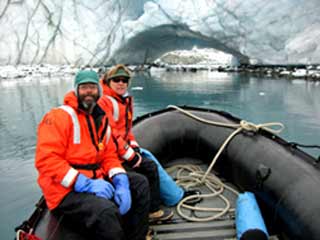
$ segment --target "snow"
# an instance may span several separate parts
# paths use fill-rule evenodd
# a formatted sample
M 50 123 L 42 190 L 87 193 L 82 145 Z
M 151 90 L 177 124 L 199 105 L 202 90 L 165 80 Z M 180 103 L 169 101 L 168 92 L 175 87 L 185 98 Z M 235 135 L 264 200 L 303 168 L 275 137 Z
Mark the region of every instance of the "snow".
M 163 63 L 171 65 L 192 65 L 198 68 L 202 66 L 202 67 L 209 66 L 214 67 L 222 66 L 231 65 L 233 56 L 217 50 L 204 48 L 205 49 L 199 49 L 195 46 L 191 51 L 185 50 L 173 51 L 165 54 L 158 59 L 155 60 L 155 63 Z
M 34 65 L 36 66 L 24 65 L 15 66 L 9 65 L 0 67 L 0 79 L 25 78 L 29 76 L 41 76 L 62 75 L 74 75 L 79 69 L 79 68 L 66 65 L 54 65 L 44 64 L 42 65 Z

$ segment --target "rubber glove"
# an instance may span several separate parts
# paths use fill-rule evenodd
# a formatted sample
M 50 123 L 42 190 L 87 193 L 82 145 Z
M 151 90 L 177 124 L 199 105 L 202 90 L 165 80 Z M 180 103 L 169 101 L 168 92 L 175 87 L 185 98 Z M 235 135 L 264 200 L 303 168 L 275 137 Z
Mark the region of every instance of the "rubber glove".
M 107 199 L 111 199 L 113 196 L 115 190 L 111 183 L 108 182 L 102 179 L 91 179 L 80 173 L 77 178 L 74 186 L 74 190 L 77 192 L 81 192 L 92 193 L 96 195 L 97 196 L 102 197 Z
M 130 210 L 131 206 L 131 193 L 129 187 L 129 180 L 127 174 L 121 173 L 116 175 L 112 178 L 113 184 L 114 182 L 115 190 L 114 199 L 116 203 L 119 207 L 119 211 L 121 215 L 124 215 Z

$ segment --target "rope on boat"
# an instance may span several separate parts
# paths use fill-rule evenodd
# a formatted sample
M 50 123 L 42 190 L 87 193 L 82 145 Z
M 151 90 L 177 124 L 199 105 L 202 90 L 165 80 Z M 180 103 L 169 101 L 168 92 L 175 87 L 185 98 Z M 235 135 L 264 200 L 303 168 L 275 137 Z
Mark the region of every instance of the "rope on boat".
M 190 221 L 200 222 L 204 222 L 214 220 L 219 218 L 223 216 L 229 212 L 235 212 L 234 208 L 231 208 L 230 202 L 223 194 L 224 190 L 228 190 L 234 194 L 239 195 L 237 191 L 231 187 L 225 184 L 216 176 L 212 174 L 209 174 L 204 181 L 202 179 L 205 173 L 199 166 L 190 164 L 186 165 L 177 165 L 166 169 L 169 173 L 177 171 L 177 175 L 176 176 L 178 180 L 176 182 L 177 184 L 182 186 L 186 189 L 202 186 L 206 186 L 211 193 L 198 195 L 192 195 L 185 198 L 180 201 L 177 206 L 177 211 L 180 216 Z M 212 198 L 218 198 L 222 201 L 225 206 L 224 208 L 212 208 L 206 207 L 192 206 L 186 203 L 187 202 L 193 199 L 199 199 L 199 198 L 203 199 Z M 204 217 L 189 216 L 183 213 L 182 208 L 187 209 L 192 211 L 196 211 L 208 213 L 213 214 L 212 216 Z
M 284 129 L 284 125 L 279 122 L 274 122 L 259 124 L 257 125 L 242 119 L 239 124 L 234 124 L 211 121 L 192 114 L 192 113 L 174 105 L 170 105 L 166 108 L 172 108 L 196 120 L 207 124 L 224 127 L 235 128 L 235 129 L 224 142 L 214 157 L 205 173 L 198 167 L 194 165 L 178 165 L 166 170 L 169 172 L 177 170 L 177 184 L 184 186 L 187 189 L 198 186 L 205 186 L 212 192 L 211 194 L 191 195 L 181 200 L 177 206 L 177 211 L 180 216 L 187 220 L 201 222 L 214 220 L 222 216 L 228 212 L 232 212 L 236 210 L 232 207 L 228 199 L 222 195 L 225 189 L 226 189 L 237 195 L 239 194 L 236 190 L 225 184 L 217 177 L 211 173 L 211 171 L 217 160 L 227 145 L 233 138 L 235 136 L 243 130 L 248 131 L 256 132 L 262 129 L 273 134 L 278 134 Z M 212 208 L 196 207 L 186 204 L 186 202 L 200 197 L 201 198 L 219 197 L 225 204 L 225 208 Z M 182 208 L 196 211 L 207 212 L 219 212 L 209 217 L 192 217 L 188 216 L 182 212 Z M 183 171 L 189 171 L 189 175 L 182 175 Z M 272 127 L 278 127 L 278 129 L 270 128 Z

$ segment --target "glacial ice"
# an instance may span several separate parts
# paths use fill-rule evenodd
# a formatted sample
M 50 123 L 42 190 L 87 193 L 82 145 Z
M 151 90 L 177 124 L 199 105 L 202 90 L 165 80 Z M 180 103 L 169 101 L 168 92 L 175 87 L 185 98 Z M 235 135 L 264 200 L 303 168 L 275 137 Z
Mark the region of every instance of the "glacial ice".
M 111 64 L 118 62 L 136 64 L 152 62 L 168 51 L 192 49 L 195 45 L 199 48 L 213 48 L 231 54 L 240 62 L 272 64 L 307 64 L 320 63 L 320 7 L 319 0 L 271 0 L 267 1 L 259 0 L 199 0 L 113 0 L 67 1 L 61 0 L 8 0 L 0 2 L 0 22 L 1 26 L 0 37 L 0 65 L 13 64 L 36 64 L 43 63 L 56 64 L 91 65 Z

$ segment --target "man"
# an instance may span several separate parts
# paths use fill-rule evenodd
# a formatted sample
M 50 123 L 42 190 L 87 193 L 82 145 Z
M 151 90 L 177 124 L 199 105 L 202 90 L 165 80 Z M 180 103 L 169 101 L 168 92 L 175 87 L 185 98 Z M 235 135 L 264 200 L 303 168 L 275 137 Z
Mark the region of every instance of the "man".
M 131 78 L 129 70 L 123 65 L 119 64 L 114 67 L 105 75 L 101 81 L 104 95 L 100 98 L 98 103 L 106 112 L 110 112 L 112 115 L 110 121 L 113 131 L 113 136 L 117 144 L 119 157 L 123 160 L 123 166 L 129 171 L 134 171 L 142 174 L 146 176 L 149 182 L 150 190 L 150 208 L 149 221 L 151 222 L 166 221 L 172 218 L 173 212 L 168 209 L 161 209 L 159 175 L 157 164 L 161 165 L 153 160 L 141 156 L 139 146 L 132 132 L 133 101 L 131 96 L 127 92 L 130 78 Z M 176 185 L 170 177 L 171 182 L 170 185 L 174 183 L 174 187 L 178 191 L 170 193 L 172 197 L 180 200 L 183 195 L 183 190 Z M 162 189 L 168 188 L 173 189 L 167 184 Z M 174 203 L 178 203 L 176 199 Z
M 39 172 L 38 182 L 43 192 L 48 208 L 55 214 L 63 214 L 66 221 L 89 234 L 91 239 L 135 239 L 140 240 L 145 239 L 148 229 L 149 193 L 149 186 L 145 177 L 136 173 L 126 173 L 118 158 L 115 145 L 111 137 L 111 131 L 106 113 L 96 104 L 100 96 L 99 78 L 96 72 L 86 70 L 78 72 L 75 78 L 74 91 L 67 93 L 64 99 L 64 105 L 54 109 L 45 115 L 38 128 L 38 138 L 36 152 L 36 167 Z

